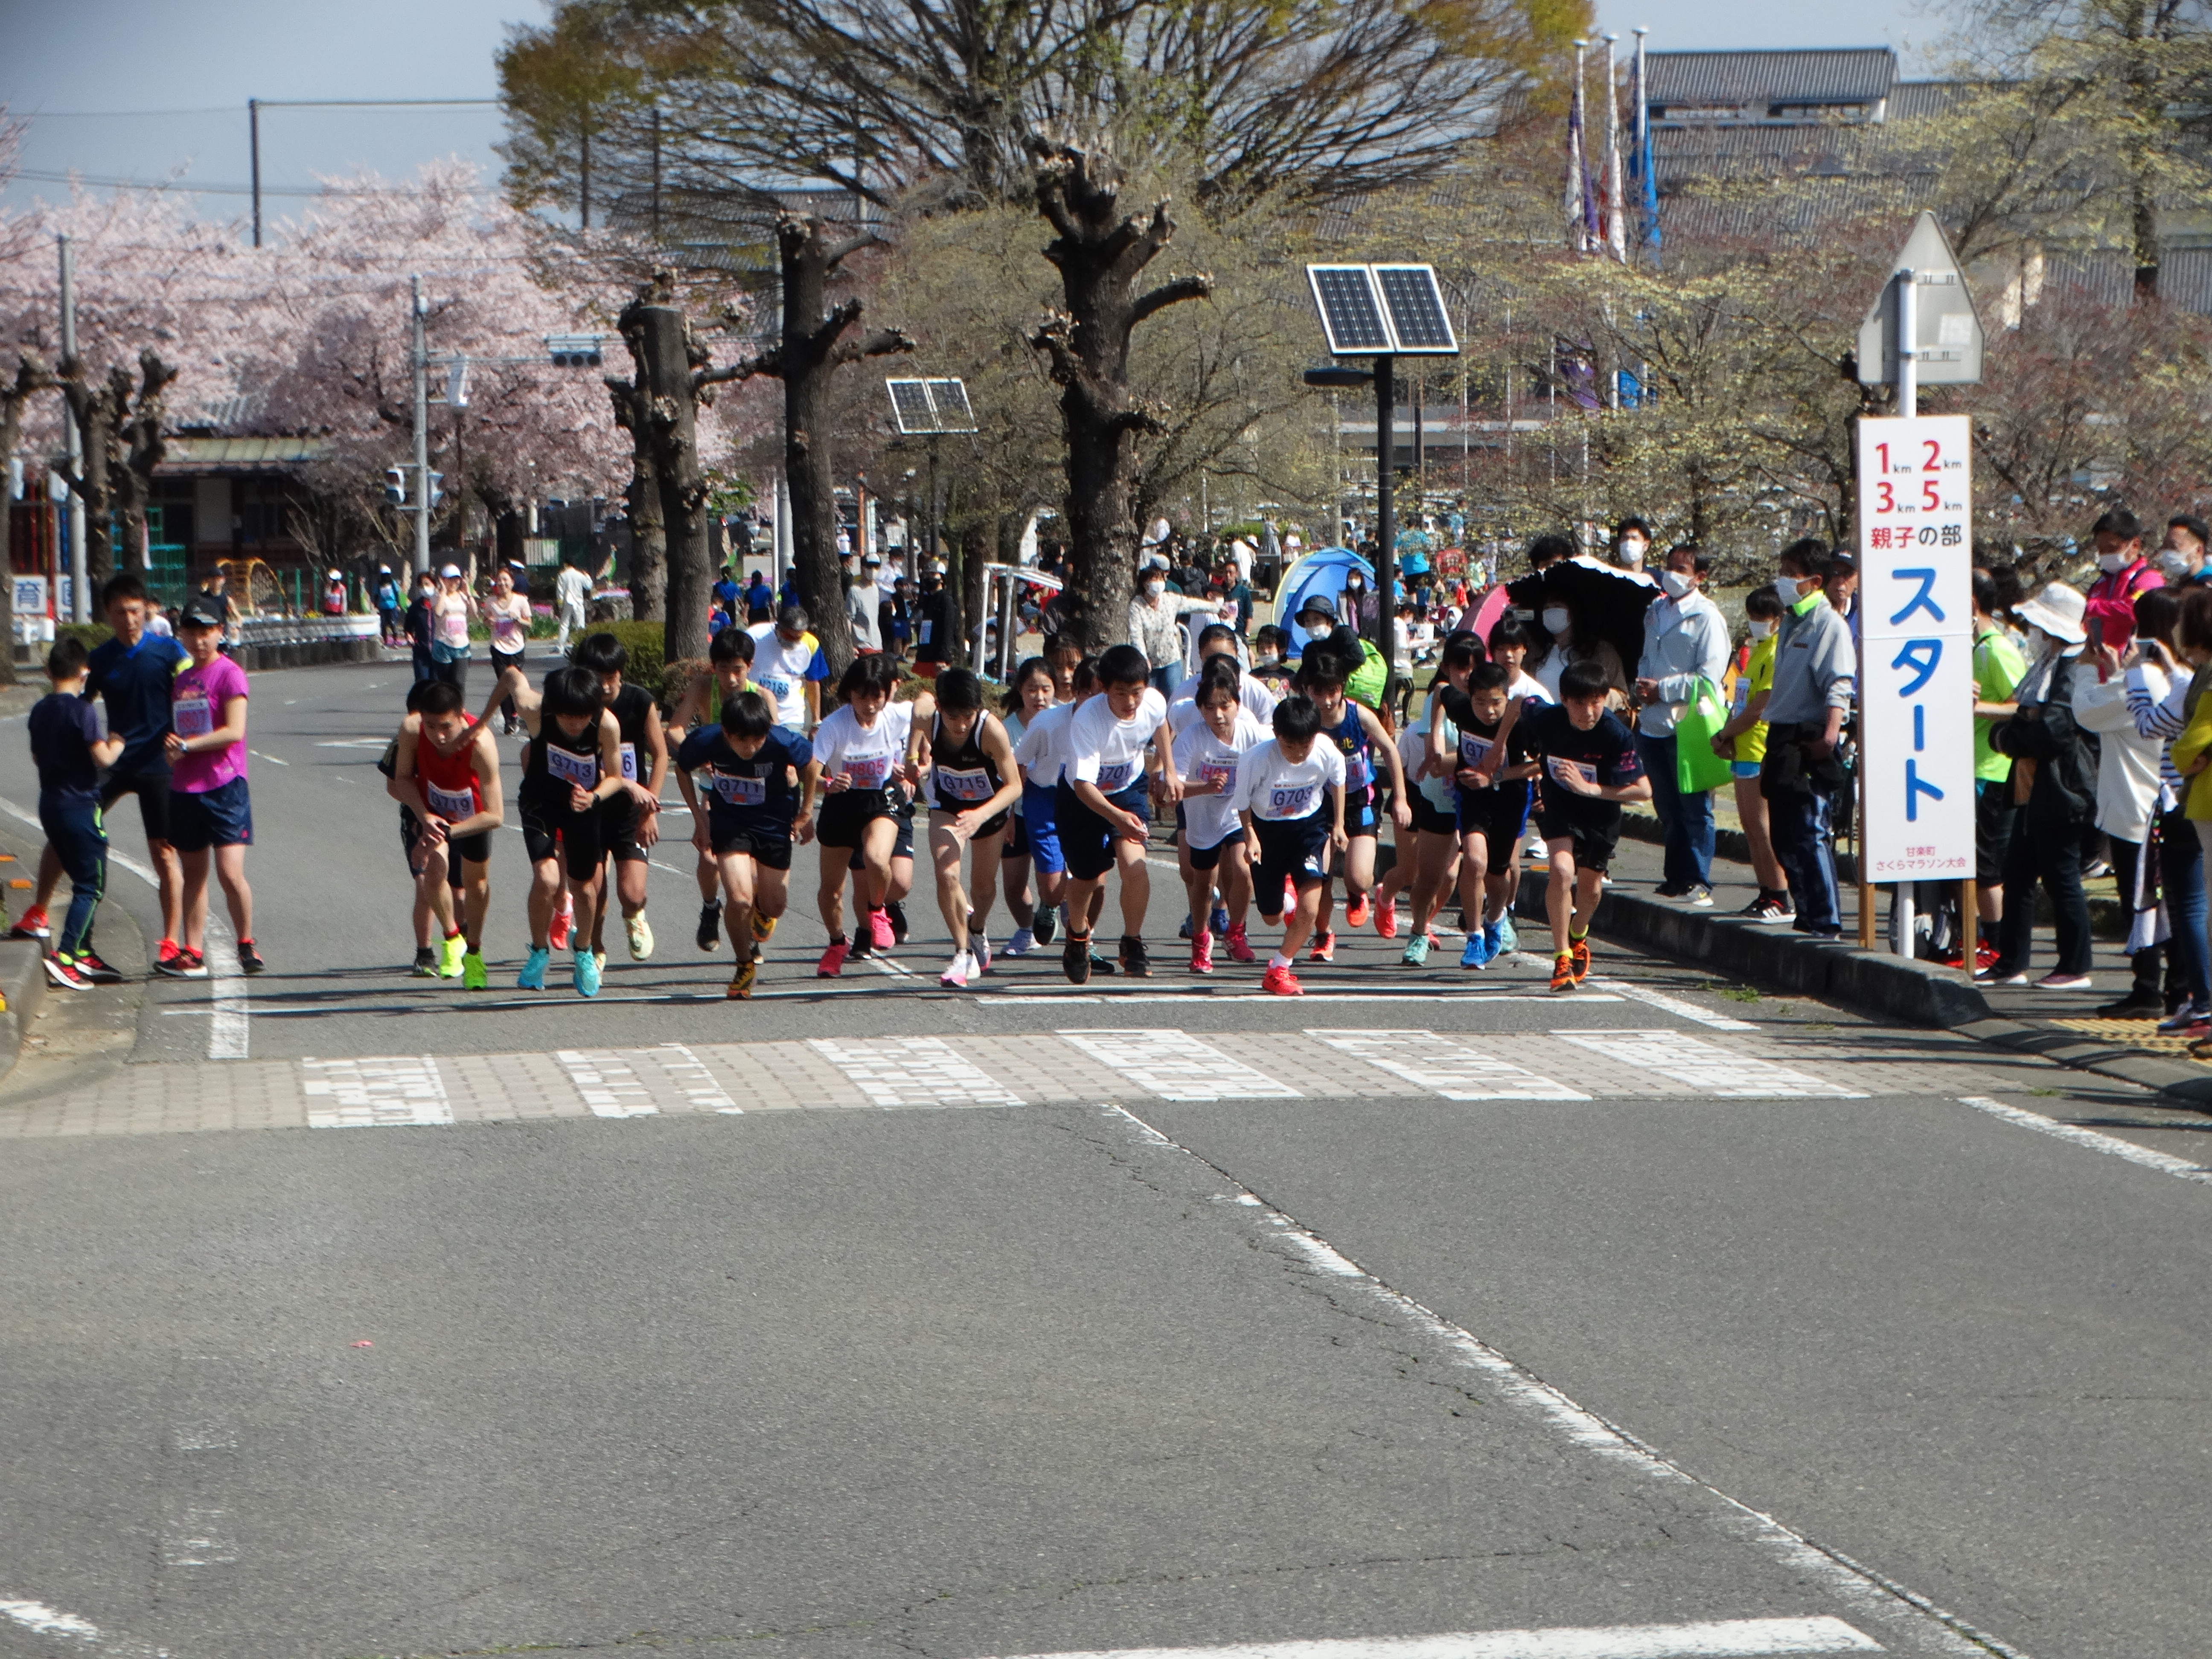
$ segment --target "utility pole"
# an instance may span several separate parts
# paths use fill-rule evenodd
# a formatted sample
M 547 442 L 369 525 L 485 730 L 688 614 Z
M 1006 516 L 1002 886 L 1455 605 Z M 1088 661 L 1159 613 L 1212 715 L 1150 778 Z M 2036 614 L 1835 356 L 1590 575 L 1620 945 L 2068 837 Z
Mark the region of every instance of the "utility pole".
M 252 246 L 258 250 L 263 245 L 263 228 L 260 153 L 258 128 L 259 99 L 248 99 L 252 234 Z
M 581 129 L 580 143 L 580 228 L 587 232 L 590 228 L 590 189 L 591 170 L 590 132 L 587 117 Z
M 68 540 L 70 576 L 70 612 L 73 622 L 84 624 L 92 619 L 87 569 L 87 529 L 83 498 L 77 495 L 64 501 L 68 514 Z M 76 358 L 77 349 L 74 291 L 74 256 L 70 237 L 58 236 L 60 322 L 63 360 L 65 367 Z M 82 434 L 65 398 L 64 416 L 68 458 L 72 475 L 82 478 L 84 461 Z
M 410 277 L 410 309 L 416 540 L 414 569 L 418 575 L 431 569 L 430 481 L 428 458 L 427 406 L 428 400 L 424 309 L 419 274 Z
M 651 126 L 651 220 L 653 238 L 657 246 L 662 238 L 662 173 L 661 145 L 662 112 L 657 105 L 652 112 Z
M 1394 610 L 1395 519 L 1393 495 L 1395 447 L 1394 356 L 1383 354 L 1374 358 L 1373 374 L 1376 396 L 1377 435 L 1377 490 L 1375 574 L 1378 615 L 1376 641 L 1386 666 L 1386 703 L 1395 690 L 1393 627 Z M 1356 629 L 1358 617 L 1345 618 Z

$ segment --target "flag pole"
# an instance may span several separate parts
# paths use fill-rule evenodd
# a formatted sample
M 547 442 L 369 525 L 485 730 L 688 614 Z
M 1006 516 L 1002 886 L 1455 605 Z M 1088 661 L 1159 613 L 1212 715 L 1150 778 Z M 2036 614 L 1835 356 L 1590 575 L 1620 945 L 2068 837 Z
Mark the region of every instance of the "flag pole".
M 1606 213 L 1602 230 L 1605 246 L 1618 261 L 1626 261 L 1626 228 L 1623 218 L 1622 169 L 1620 138 L 1620 96 L 1614 46 L 1620 37 L 1610 31 L 1602 36 L 1605 46 L 1605 81 L 1607 95 L 1607 109 L 1605 179 Z
M 1656 192 L 1649 127 L 1650 99 L 1645 55 L 1646 27 L 1639 26 L 1633 30 L 1636 39 L 1634 64 L 1635 94 L 1632 139 L 1638 185 L 1637 245 L 1647 257 L 1657 246 Z
M 1575 66 L 1569 125 L 1569 173 L 1567 205 L 1571 225 L 1570 245 L 1576 252 L 1588 252 L 1585 147 L 1584 132 L 1584 58 L 1589 41 L 1579 38 L 1574 41 Z

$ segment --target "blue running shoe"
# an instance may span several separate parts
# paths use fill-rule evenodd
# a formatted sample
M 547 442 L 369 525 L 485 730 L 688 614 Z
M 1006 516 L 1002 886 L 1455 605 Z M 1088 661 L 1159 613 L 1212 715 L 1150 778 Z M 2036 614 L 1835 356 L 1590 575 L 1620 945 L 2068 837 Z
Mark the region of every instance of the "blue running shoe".
M 1461 959 L 1462 968 L 1478 969 L 1486 966 L 1490 959 L 1490 952 L 1487 942 L 1482 931 L 1475 931 L 1468 933 Z
M 541 991 L 545 988 L 545 977 L 550 954 L 548 949 L 542 947 L 532 947 L 518 977 L 517 984 L 520 988 Z
M 1495 960 L 1503 953 L 1502 932 L 1499 925 L 1496 923 L 1486 923 L 1482 930 L 1482 935 L 1486 949 L 1486 963 Z
M 585 998 L 595 997 L 601 988 L 601 969 L 596 954 L 588 949 L 580 949 L 574 953 L 574 988 Z
M 1501 915 L 1496 926 L 1498 949 L 1494 955 L 1515 951 L 1517 948 L 1517 939 L 1510 911 Z
M 1226 937 L 1229 927 L 1229 915 L 1224 905 L 1217 904 L 1212 908 L 1210 916 L 1210 930 L 1216 937 Z

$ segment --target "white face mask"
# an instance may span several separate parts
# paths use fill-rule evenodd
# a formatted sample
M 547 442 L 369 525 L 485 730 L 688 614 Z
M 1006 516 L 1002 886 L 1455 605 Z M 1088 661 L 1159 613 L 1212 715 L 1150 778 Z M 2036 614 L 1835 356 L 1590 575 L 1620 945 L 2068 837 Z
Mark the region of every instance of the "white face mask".
M 1773 621 L 1763 620 L 1753 620 L 1748 626 L 1752 638 L 1756 641 L 1763 641 L 1774 635 L 1777 625 Z
M 1146 581 L 1145 585 L 1145 592 L 1149 596 L 1156 596 L 1164 592 L 1164 581 L 1154 580 Z
M 1801 578 L 1778 571 L 1774 580 L 1774 586 L 1785 605 L 1794 604 L 1801 596 Z
M 1624 567 L 1633 569 L 1642 568 L 1648 544 L 1639 538 L 1631 538 L 1623 540 L 1619 546 L 1619 561 Z
M 1693 586 L 1692 579 L 1687 574 L 1669 569 L 1662 572 L 1657 578 L 1660 586 L 1668 597 L 1678 599 L 1687 594 Z
M 2117 573 L 2126 568 L 2132 561 L 2127 553 L 2099 554 L 2097 562 L 2100 570 L 2107 574 Z
M 1547 607 L 1541 613 L 1541 621 L 1547 631 L 1555 635 L 1565 633 L 1570 629 L 1571 621 L 1571 614 L 1566 609 L 1559 607 Z
M 2185 557 L 2176 550 L 2168 549 L 2160 551 L 2156 561 L 2159 569 L 2170 579 L 2179 580 L 2191 574 L 2191 568 Z

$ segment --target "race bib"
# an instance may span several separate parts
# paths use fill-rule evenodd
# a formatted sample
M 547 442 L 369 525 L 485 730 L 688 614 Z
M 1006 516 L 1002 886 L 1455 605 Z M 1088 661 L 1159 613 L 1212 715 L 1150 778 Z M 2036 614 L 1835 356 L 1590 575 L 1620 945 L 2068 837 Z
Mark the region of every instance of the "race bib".
M 996 792 L 988 773 L 981 769 L 959 770 L 939 768 L 935 773 L 940 793 L 953 799 L 967 802 L 981 802 L 988 799 Z
M 1128 787 L 1139 769 L 1137 761 L 1133 760 L 1121 763 L 1101 763 L 1096 785 L 1102 793 L 1111 795 Z
M 1599 781 L 1596 765 L 1554 757 L 1549 762 L 1552 775 L 1562 782 L 1570 782 L 1577 778 L 1595 787 Z
M 502 650 L 510 651 L 519 648 L 522 635 L 523 624 L 512 616 L 495 616 L 491 620 L 492 631 Z
M 476 810 L 473 793 L 457 793 L 426 782 L 425 791 L 430 808 L 438 814 L 450 820 L 459 820 L 472 816 Z
M 757 683 L 769 692 L 780 706 L 791 696 L 793 690 L 792 680 L 779 675 L 764 675 L 757 677 Z
M 1463 768 L 1479 769 L 1481 763 L 1491 750 L 1492 740 L 1477 736 L 1462 733 L 1460 742 L 1461 763 Z
M 638 771 L 635 744 L 625 742 L 619 744 L 621 777 L 627 781 L 635 781 L 639 775 Z
M 544 750 L 549 774 L 559 781 L 587 789 L 594 787 L 599 781 L 599 767 L 597 755 L 581 755 L 549 744 Z
M 1318 785 L 1273 787 L 1270 792 L 1270 810 L 1279 819 L 1307 817 L 1314 809 Z
M 1373 770 L 1370 757 L 1364 750 L 1357 750 L 1346 756 L 1346 788 L 1349 792 L 1367 787 L 1372 780 Z
M 1200 781 L 1212 784 L 1217 796 L 1225 796 L 1234 790 L 1237 769 L 1235 760 L 1224 763 L 1205 763 L 1200 767 L 1198 775 Z
M 714 792 L 723 800 L 733 805 L 744 806 L 765 805 L 769 781 L 766 777 L 732 775 L 717 773 L 714 781 Z
M 1740 714 L 1747 709 L 1750 691 L 1750 679 L 1748 674 L 1738 677 L 1731 705 L 1731 714 Z
M 878 754 L 846 757 L 844 769 L 854 788 L 879 788 L 884 787 L 890 775 L 892 765 L 891 757 L 887 754 Z
M 181 737 L 191 738 L 206 735 L 214 730 L 210 704 L 204 696 L 193 696 L 179 699 L 173 706 L 173 722 L 175 730 Z

